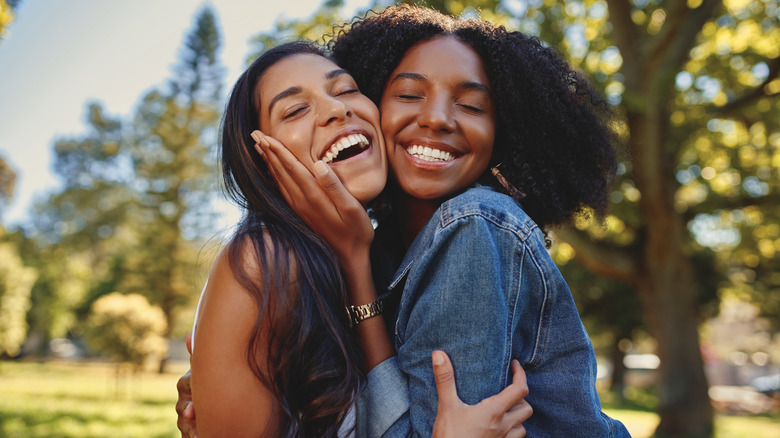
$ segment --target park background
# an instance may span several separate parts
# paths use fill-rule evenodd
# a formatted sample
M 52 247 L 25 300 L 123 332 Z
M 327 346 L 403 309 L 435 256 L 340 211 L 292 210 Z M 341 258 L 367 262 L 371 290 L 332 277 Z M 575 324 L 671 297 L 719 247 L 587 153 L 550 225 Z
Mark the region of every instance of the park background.
M 333 31 L 332 25 L 391 3 L 386 1 L 311 0 L 239 4 L 222 1 L 129 2 L 0 0 L 0 353 L 0 436 L 175 436 L 175 381 L 188 367 L 183 344 L 207 270 L 237 217 L 237 210 L 221 199 L 216 151 L 218 121 L 228 89 L 252 57 L 278 42 L 304 36 L 315 40 Z M 780 437 L 780 123 L 780 8 L 775 0 L 474 0 L 429 0 L 426 4 L 454 15 L 488 19 L 541 38 L 591 78 L 615 108 L 621 171 L 612 191 L 610 213 L 603 225 L 584 218 L 574 226 L 553 231 L 551 253 L 568 281 L 599 358 L 600 391 L 608 413 L 625 422 L 636 437 Z

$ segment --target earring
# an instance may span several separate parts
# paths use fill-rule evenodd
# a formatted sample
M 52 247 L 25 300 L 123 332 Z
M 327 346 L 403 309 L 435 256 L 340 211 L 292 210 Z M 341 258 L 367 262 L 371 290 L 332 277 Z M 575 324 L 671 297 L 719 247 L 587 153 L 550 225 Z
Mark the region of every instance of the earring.
M 491 168 L 491 172 L 497 180 L 502 187 L 507 191 L 509 195 L 518 201 L 526 197 L 525 193 L 522 192 L 513 186 L 500 172 L 498 168 L 503 162 Z

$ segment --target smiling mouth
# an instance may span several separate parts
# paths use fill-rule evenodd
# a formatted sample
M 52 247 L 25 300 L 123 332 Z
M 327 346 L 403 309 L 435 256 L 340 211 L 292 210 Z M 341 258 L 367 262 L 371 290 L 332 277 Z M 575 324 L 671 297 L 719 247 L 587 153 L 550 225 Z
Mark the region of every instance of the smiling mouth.
M 368 147 L 369 141 L 364 134 L 350 134 L 339 139 L 328 149 L 321 159 L 327 164 L 333 162 L 342 161 L 360 154 Z
M 406 152 L 410 155 L 423 161 L 436 162 L 443 162 L 455 160 L 455 156 L 449 152 L 425 146 L 413 145 L 406 148 Z

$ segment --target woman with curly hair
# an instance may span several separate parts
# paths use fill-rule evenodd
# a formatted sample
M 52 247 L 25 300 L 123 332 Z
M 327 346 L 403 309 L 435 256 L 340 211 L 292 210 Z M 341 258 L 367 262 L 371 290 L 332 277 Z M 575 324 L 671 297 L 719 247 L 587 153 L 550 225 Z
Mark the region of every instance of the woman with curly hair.
M 354 428 L 353 406 L 364 382 L 364 371 L 385 360 L 392 352 L 381 320 L 360 321 L 347 315 L 348 303 L 360 304 L 367 291 L 363 291 L 350 266 L 339 267 L 334 251 L 303 222 L 288 203 L 288 190 L 274 183 L 274 168 L 269 169 L 253 147 L 252 131 L 262 129 L 285 143 L 291 158 L 308 172 L 330 172 L 344 182 L 344 192 L 355 205 L 354 210 L 365 216 L 364 205 L 377 196 L 385 185 L 387 174 L 386 154 L 376 105 L 360 93 L 351 75 L 327 58 L 316 43 L 294 42 L 271 49 L 258 58 L 237 81 L 231 93 L 222 124 L 221 159 L 226 191 L 245 212 L 226 248 L 218 256 L 199 302 L 192 342 L 192 395 L 199 409 L 199 436 L 252 436 L 327 437 L 347 436 Z M 462 406 L 451 380 L 442 382 L 440 395 L 444 419 L 455 416 L 461 431 L 469 426 L 468 419 L 474 415 L 479 425 L 495 418 L 495 425 L 522 432 L 522 422 L 531 412 L 523 407 L 524 383 L 522 371 L 517 363 L 514 388 L 490 399 L 488 408 Z M 361 339 L 374 325 L 381 336 L 368 340 L 375 349 L 360 353 L 354 329 Z M 352 229 L 358 240 L 370 242 L 374 232 L 371 226 Z M 453 372 L 447 365 L 437 367 L 437 374 L 445 377 Z M 330 151 L 339 156 L 326 165 L 320 159 Z M 389 398 L 393 389 L 381 391 Z M 446 401 L 458 411 L 447 410 Z
M 400 5 L 356 21 L 336 37 L 331 49 L 338 63 L 353 74 L 361 90 L 379 105 L 392 177 L 386 193 L 393 212 L 382 220 L 373 243 L 372 273 L 364 247 L 354 248 L 355 217 L 338 215 L 345 192 L 332 172 L 314 175 L 300 167 L 280 143 L 266 136 L 259 146 L 295 211 L 340 255 L 341 266 L 359 266 L 368 285 L 373 275 L 381 295 L 403 379 L 384 374 L 382 363 L 369 372 L 369 379 L 408 387 L 411 406 L 385 406 L 365 393 L 366 405 L 383 407 L 359 413 L 358 420 L 390 426 L 372 433 L 386 436 L 431 435 L 436 413 L 435 379 L 428 362 L 431 350 L 441 349 L 449 354 L 457 372 L 458 393 L 465 403 L 474 403 L 508 385 L 510 360 L 519 359 L 526 371 L 534 415 L 524 423 L 530 437 L 628 437 L 625 426 L 603 414 L 595 387 L 596 365 L 594 352 L 568 287 L 547 251 L 546 228 L 572 223 L 576 216 L 593 214 L 600 218 L 606 214 L 608 187 L 616 172 L 608 106 L 583 76 L 537 39 L 479 20 L 458 20 L 429 9 Z M 363 351 L 371 351 L 373 346 L 362 342 Z

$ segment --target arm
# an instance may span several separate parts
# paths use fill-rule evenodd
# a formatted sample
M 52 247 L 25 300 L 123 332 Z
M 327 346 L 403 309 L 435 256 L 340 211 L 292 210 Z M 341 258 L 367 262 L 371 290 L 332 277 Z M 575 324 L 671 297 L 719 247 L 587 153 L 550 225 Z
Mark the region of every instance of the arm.
M 373 236 L 373 228 L 365 209 L 346 189 L 332 170 L 322 162 L 315 163 L 315 176 L 302 164 L 278 141 L 255 130 L 251 135 L 259 143 L 254 147 L 267 163 L 286 201 L 311 228 L 331 246 L 338 258 L 343 270 L 351 304 L 356 306 L 370 303 L 378 299 L 374 284 L 369 257 L 369 251 Z M 395 354 L 386 331 L 383 317 L 379 315 L 360 322 L 355 329 L 364 354 L 364 364 L 367 372 Z
M 368 251 L 373 235 L 373 229 L 364 210 L 344 187 L 333 172 L 322 162 L 315 164 L 316 175 L 312 175 L 282 144 L 256 131 L 255 139 L 260 143 L 255 147 L 268 164 L 286 200 L 295 210 L 336 252 L 343 269 L 352 302 L 356 305 L 372 302 L 377 296 L 372 279 Z M 361 344 L 366 354 L 366 365 L 368 372 L 368 384 L 358 403 L 364 407 L 362 420 L 359 407 L 358 421 L 370 422 L 371 431 L 366 436 L 390 436 L 405 435 L 409 428 L 408 393 L 403 392 L 398 403 L 387 403 L 390 394 L 397 394 L 408 385 L 407 377 L 397 370 L 394 353 L 381 316 L 362 321 L 356 329 Z M 450 412 L 442 427 L 455 425 L 459 427 L 441 430 L 465 432 L 472 425 L 493 424 L 499 416 L 522 428 L 521 422 L 530 416 L 530 407 L 519 397 L 510 416 L 508 404 L 494 401 L 475 406 L 468 406 L 459 401 L 453 383 L 453 394 L 459 403 L 452 402 L 443 412 Z M 434 348 L 427 349 L 424 362 L 429 374 L 434 374 L 428 361 Z M 524 372 L 521 384 L 515 385 L 508 393 L 517 394 L 518 388 L 526 388 Z M 506 381 L 501 386 L 472 403 L 497 393 L 506 386 Z M 430 401 L 436 410 L 437 400 L 434 394 Z M 500 400 L 512 399 L 505 395 Z M 504 372 L 509 373 L 508 362 Z M 516 436 L 517 428 L 511 434 Z M 500 408 L 500 416 L 495 409 Z M 463 415 L 466 411 L 472 415 Z
M 524 371 L 517 361 L 512 362 L 513 383 L 500 393 L 473 406 L 467 405 L 461 401 L 457 394 L 454 372 L 451 362 L 445 353 L 436 351 L 433 355 L 433 371 L 435 378 L 439 404 L 437 415 L 432 435 L 437 438 L 458 437 L 510 437 L 523 438 L 526 433 L 522 423 L 530 417 L 533 411 L 525 398 L 529 392 Z M 178 417 L 177 424 L 183 438 L 196 437 L 197 431 L 190 387 L 191 375 L 189 371 L 179 379 L 177 386 L 179 397 L 176 407 Z M 382 436 L 387 428 L 376 428 L 375 418 L 362 418 L 358 417 L 358 436 Z M 391 397 L 388 401 L 387 395 L 393 396 L 392 390 L 384 393 L 386 401 L 395 402 Z M 407 396 L 401 403 L 409 404 Z M 408 414 L 406 420 L 408 427 Z M 188 349 L 191 353 L 189 342 Z
M 412 430 L 417 435 L 430 436 L 437 413 L 435 379 L 428 363 L 430 351 L 440 348 L 448 353 L 457 371 L 458 393 L 465 403 L 474 404 L 507 386 L 514 342 L 533 344 L 536 338 L 517 339 L 516 321 L 522 313 L 525 327 L 537 327 L 534 312 L 523 313 L 534 306 L 524 298 L 519 300 L 519 271 L 524 263 L 522 249 L 513 233 L 478 215 L 468 215 L 452 220 L 434 232 L 428 227 L 421 233 L 430 232 L 421 241 L 425 247 L 409 271 L 404 290 L 397 327 L 399 366 L 408 377 L 411 403 L 409 416 Z
M 257 309 L 255 302 L 234 277 L 225 251 L 218 258 L 213 268 L 203 297 L 196 327 L 197 346 L 194 350 L 191 358 L 192 374 L 192 400 L 197 409 L 198 436 L 257 436 L 258 432 L 274 426 L 274 419 L 271 415 L 275 400 L 271 391 L 260 382 L 248 364 L 247 349 L 256 319 Z M 264 363 L 265 357 L 260 357 L 258 363 Z

